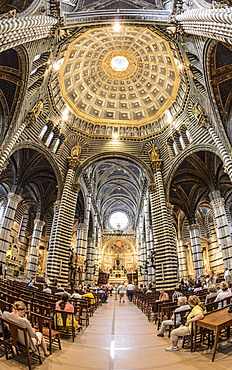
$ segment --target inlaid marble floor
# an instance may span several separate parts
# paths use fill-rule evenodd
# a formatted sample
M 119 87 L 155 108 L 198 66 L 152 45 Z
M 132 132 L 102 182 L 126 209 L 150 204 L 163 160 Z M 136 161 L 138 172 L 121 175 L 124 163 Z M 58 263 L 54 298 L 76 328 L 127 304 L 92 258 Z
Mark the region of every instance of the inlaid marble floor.
M 109 302 L 97 310 L 92 318 L 89 326 L 76 339 L 74 344 L 69 340 L 62 340 L 62 351 L 57 351 L 51 356 L 45 359 L 43 364 L 35 368 L 39 370 L 129 370 L 151 370 L 155 369 L 164 370 L 193 370 L 197 369 L 206 370 L 226 370 L 231 368 L 232 346 L 225 343 L 226 348 L 221 347 L 217 352 L 215 362 L 211 363 L 212 350 L 207 350 L 194 353 L 190 353 L 190 349 L 182 349 L 178 352 L 165 352 L 165 348 L 170 344 L 169 338 L 160 338 L 156 336 L 157 332 L 155 325 L 149 322 L 136 306 L 129 302 L 119 304 L 119 300 L 114 300 L 114 297 L 110 297 Z M 12 360 L 6 361 L 5 358 L 0 358 L 0 370 L 19 369 L 25 369 L 27 368 Z

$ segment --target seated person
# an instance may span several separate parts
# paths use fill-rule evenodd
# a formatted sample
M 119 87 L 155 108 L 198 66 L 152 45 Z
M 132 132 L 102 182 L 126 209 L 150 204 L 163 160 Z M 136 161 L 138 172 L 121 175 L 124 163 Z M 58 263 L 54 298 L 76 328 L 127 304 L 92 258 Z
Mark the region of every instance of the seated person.
M 44 283 L 43 289 L 42 292 L 48 294 L 50 294 L 51 296 L 52 292 L 50 288 L 49 288 L 47 283 Z
M 41 345 L 42 348 L 44 353 L 45 357 L 48 357 L 50 355 L 47 351 L 47 347 L 42 333 L 38 332 L 35 331 L 32 327 L 30 323 L 25 316 L 25 312 L 26 308 L 25 304 L 22 301 L 18 301 L 13 304 L 13 311 L 12 313 L 5 311 L 3 313 L 3 318 L 4 318 L 15 323 L 27 328 L 28 332 L 33 344 L 36 345 Z M 22 344 L 23 345 L 25 345 L 24 337 L 24 333 L 22 331 L 18 330 L 18 342 Z
M 107 303 L 107 300 L 108 296 L 106 292 L 103 288 L 100 288 L 98 291 L 98 292 L 100 295 L 102 303 Z
M 85 298 L 89 298 L 90 299 L 90 303 L 91 305 L 96 303 L 95 302 L 95 301 L 93 293 L 91 293 L 89 289 L 86 289 L 85 294 L 83 294 L 84 299 Z
M 189 303 L 188 305 L 187 302 L 187 297 L 181 296 L 182 297 L 178 297 L 178 305 L 179 307 L 175 309 L 174 313 L 184 311 L 190 309 Z M 162 337 L 164 337 L 164 333 L 166 329 L 167 326 L 171 326 L 174 325 L 174 315 L 173 313 L 171 320 L 165 320 L 162 322 L 160 332 L 157 336 Z M 176 324 L 179 326 L 181 323 L 181 315 L 177 315 L 176 318 Z
M 62 295 L 61 300 L 57 301 L 55 305 L 55 310 L 64 310 L 65 312 L 69 312 L 74 313 L 74 307 L 69 301 L 68 303 L 69 295 L 69 294 L 65 292 Z
M 161 288 L 160 293 L 158 300 L 155 301 L 158 302 L 162 302 L 167 301 L 169 300 L 169 296 L 168 293 L 167 293 L 162 289 Z
M 52 285 L 55 286 L 59 285 L 58 284 L 58 281 L 56 277 L 54 277 L 52 281 Z
M 70 294 L 62 287 L 61 286 L 60 284 L 57 288 L 58 292 L 55 293 L 56 297 L 57 296 L 63 297 L 62 296 L 65 292 L 70 298 Z
M 205 300 L 205 304 L 207 304 L 209 299 L 214 298 L 217 296 L 216 287 L 213 285 L 211 285 L 208 289 L 209 295 L 208 293 Z
M 183 296 L 183 292 L 182 294 L 180 287 L 176 287 L 172 296 L 172 301 L 176 303 L 177 303 L 178 299 L 178 298 Z
M 224 281 L 220 283 L 220 291 L 217 295 L 216 299 L 213 301 L 216 302 L 222 300 L 229 297 L 232 297 L 232 293 L 229 289 L 228 283 Z M 219 303 L 218 306 L 218 308 L 222 308 L 222 303 Z M 223 305 L 226 306 L 227 304 L 226 300 Z
M 61 300 L 57 301 L 55 305 L 55 310 L 59 310 L 60 311 L 62 310 L 66 312 L 73 313 L 74 313 L 74 307 L 69 301 L 68 303 L 69 296 L 67 293 L 63 293 Z M 63 326 L 63 322 L 61 314 L 59 312 L 54 314 L 57 315 L 57 320 L 55 320 L 55 324 L 56 326 L 56 322 L 58 326 Z M 71 327 L 72 325 L 72 319 L 71 315 L 69 315 L 67 316 L 66 325 L 67 327 Z M 78 323 L 74 317 L 73 321 L 75 329 L 80 327 Z
M 36 278 L 35 277 L 31 277 L 30 281 L 28 285 L 29 289 L 30 288 L 38 289 L 39 288 L 35 286 L 36 280 Z
M 200 283 L 196 284 L 196 285 L 193 291 L 193 292 L 197 292 L 202 290 L 203 288 L 202 289 L 202 285 L 203 284 Z
M 70 298 L 73 299 L 71 298 L 78 299 L 82 299 L 82 295 L 80 294 L 78 289 L 74 289 L 74 293 L 72 294 Z
M 177 345 L 179 336 L 180 337 L 181 337 L 192 334 L 191 333 L 191 328 L 192 322 L 199 320 L 204 318 L 205 308 L 203 304 L 196 295 L 195 295 L 188 297 L 188 303 L 191 307 L 192 309 L 188 316 L 187 317 L 187 321 L 184 327 L 182 324 L 180 327 L 175 329 L 171 331 L 171 335 L 172 345 L 171 347 L 166 348 L 166 351 L 178 351 L 179 347 Z

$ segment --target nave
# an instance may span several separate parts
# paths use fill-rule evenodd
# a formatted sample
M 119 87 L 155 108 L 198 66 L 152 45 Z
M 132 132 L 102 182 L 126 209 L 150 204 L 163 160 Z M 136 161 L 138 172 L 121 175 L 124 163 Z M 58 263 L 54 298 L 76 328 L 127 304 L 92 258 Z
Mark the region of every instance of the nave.
M 182 349 L 178 352 L 165 352 L 165 348 L 171 344 L 165 333 L 165 338 L 160 338 L 156 336 L 158 332 L 154 323 L 149 323 L 147 319 L 135 305 L 126 300 L 126 304 L 120 303 L 112 297 L 110 297 L 107 304 L 105 304 L 96 311 L 91 319 L 90 325 L 80 334 L 76 338 L 74 343 L 70 340 L 62 339 L 62 351 L 57 351 L 45 360 L 43 364 L 32 369 L 45 370 L 114 370 L 151 370 L 155 369 L 164 370 L 170 369 L 171 370 L 222 370 L 231 368 L 231 358 L 228 354 L 232 347 L 222 348 L 220 344 L 217 353 L 215 363 L 211 362 L 212 354 L 212 350 L 198 351 L 194 353 L 190 353 L 190 349 Z M 7 361 L 4 358 L 0 358 L 0 370 L 19 369 L 26 369 L 26 366 L 20 366 L 19 362 Z

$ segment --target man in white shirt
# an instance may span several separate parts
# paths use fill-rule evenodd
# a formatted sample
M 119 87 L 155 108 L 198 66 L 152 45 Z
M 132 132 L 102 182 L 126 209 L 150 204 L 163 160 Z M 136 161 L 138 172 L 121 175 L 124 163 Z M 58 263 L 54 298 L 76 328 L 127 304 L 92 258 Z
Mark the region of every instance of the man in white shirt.
M 125 299 L 124 298 L 126 291 L 126 287 L 124 285 L 124 281 L 123 283 L 119 285 L 117 289 L 118 291 L 119 296 L 120 298 L 119 300 L 120 304 L 122 299 L 123 303 L 125 303 Z
M 130 302 L 132 302 L 134 290 L 135 288 L 134 284 L 130 283 L 130 285 L 129 283 L 126 289 L 127 291 L 127 295 Z
M 231 280 L 231 277 L 230 270 L 227 268 L 226 267 L 224 274 L 224 279 L 228 284 Z

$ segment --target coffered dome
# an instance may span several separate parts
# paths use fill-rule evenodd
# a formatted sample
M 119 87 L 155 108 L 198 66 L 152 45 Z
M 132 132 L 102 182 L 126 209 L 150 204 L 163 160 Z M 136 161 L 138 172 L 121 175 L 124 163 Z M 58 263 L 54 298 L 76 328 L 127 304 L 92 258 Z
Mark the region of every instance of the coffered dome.
M 70 44 L 59 72 L 59 78 L 63 99 L 77 117 L 95 123 L 136 124 L 138 125 L 151 122 L 157 119 L 172 105 L 180 83 L 178 70 L 168 42 L 152 31 L 144 27 L 122 27 L 116 32 L 112 27 L 96 28 L 86 31 L 74 40 Z

